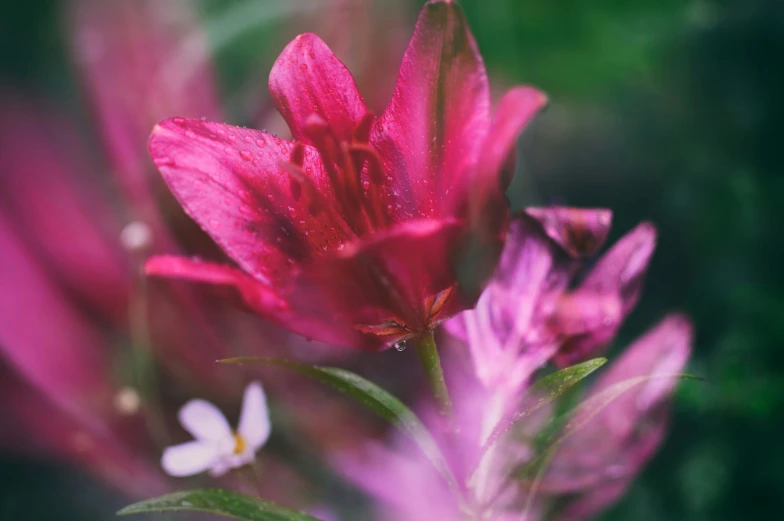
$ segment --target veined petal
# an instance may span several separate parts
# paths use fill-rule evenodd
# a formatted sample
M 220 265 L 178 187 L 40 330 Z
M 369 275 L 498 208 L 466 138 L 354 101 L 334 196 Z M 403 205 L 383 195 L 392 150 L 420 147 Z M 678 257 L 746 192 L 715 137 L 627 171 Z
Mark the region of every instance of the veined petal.
M 254 453 L 265 443 L 269 436 L 271 428 L 265 394 L 261 385 L 259 382 L 252 382 L 247 387 L 244 394 L 243 403 L 239 421 L 238 432 L 252 450 L 250 452 Z
M 612 220 L 612 211 L 607 209 L 591 209 L 560 207 L 527 208 L 525 212 L 541 224 L 546 234 L 574 258 L 586 257 L 594 254 L 604 243 L 609 233 Z
M 431 217 L 442 208 L 445 194 L 456 179 L 462 179 L 465 172 L 475 167 L 481 145 L 487 134 L 489 123 L 489 85 L 484 65 L 461 8 L 454 2 L 435 0 L 427 3 L 422 9 L 411 40 L 404 55 L 393 97 L 371 133 L 371 142 L 381 154 L 386 175 L 405 213 Z
M 191 119 L 171 118 L 156 125 L 150 140 L 150 154 L 173 192 L 190 216 L 247 272 L 261 280 L 277 277 L 293 264 L 310 258 L 313 253 L 348 240 L 341 228 L 326 211 L 315 218 L 305 197 L 298 197 L 292 186 L 292 177 L 282 164 L 290 161 L 294 144 L 259 131 Z M 306 145 L 304 149 L 302 171 L 325 201 L 332 201 L 334 197 L 315 149 Z
M 161 464 L 165 472 L 172 476 L 181 477 L 189 476 L 203 472 L 211 468 L 219 457 L 215 445 L 206 442 L 198 441 L 193 441 L 166 448 L 161 459 Z
M 223 413 L 214 404 L 197 398 L 186 403 L 180 410 L 178 414 L 178 418 L 182 427 L 192 435 L 197 441 L 211 442 L 215 442 L 232 436 L 232 431 Z
M 269 87 L 272 100 L 290 127 L 295 140 L 310 143 L 305 133 L 305 121 L 313 114 L 317 114 L 323 118 L 339 140 L 350 140 L 357 125 L 368 111 L 358 90 L 353 77 L 346 67 L 319 37 L 309 32 L 298 36 L 284 49 L 270 72 Z

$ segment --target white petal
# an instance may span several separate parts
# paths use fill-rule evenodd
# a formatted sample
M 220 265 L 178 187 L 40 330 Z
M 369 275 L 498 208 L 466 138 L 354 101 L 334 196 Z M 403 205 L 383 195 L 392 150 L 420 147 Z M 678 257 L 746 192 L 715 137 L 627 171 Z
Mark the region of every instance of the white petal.
M 188 476 L 200 473 L 212 467 L 218 456 L 215 446 L 209 443 L 197 441 L 193 441 L 166 448 L 161 459 L 161 464 L 165 472 L 171 476 L 180 477 Z
M 255 453 L 266 441 L 269 437 L 271 428 L 265 395 L 262 387 L 259 382 L 252 382 L 247 387 L 245 391 L 239 423 L 238 432 L 243 438 L 251 450 L 251 453 Z
M 186 430 L 198 440 L 217 442 L 222 439 L 232 436 L 232 431 L 225 417 L 215 405 L 203 400 L 196 399 L 188 402 L 180 409 L 178 416 L 180 422 L 184 429 Z

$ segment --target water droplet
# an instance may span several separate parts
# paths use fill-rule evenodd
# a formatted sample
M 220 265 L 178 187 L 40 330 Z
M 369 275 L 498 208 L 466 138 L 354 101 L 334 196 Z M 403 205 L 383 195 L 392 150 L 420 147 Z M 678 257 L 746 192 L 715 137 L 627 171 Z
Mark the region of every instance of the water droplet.
M 244 159 L 246 161 L 250 161 L 252 158 L 252 156 L 250 152 L 245 150 L 241 150 L 239 153 L 243 160 Z
M 247 143 L 251 143 L 252 142 L 252 138 L 249 136 L 245 136 L 244 139 Z
M 274 196 L 272 194 L 268 194 L 267 197 L 270 202 L 274 201 Z
M 401 352 L 405 350 L 407 346 L 407 344 L 405 340 L 403 341 L 397 342 L 394 344 L 394 348 L 399 352 Z
M 185 119 L 181 117 L 175 117 L 173 121 L 174 121 L 174 123 L 181 126 L 182 125 L 185 123 Z
M 307 71 L 308 68 L 306 64 L 302 64 L 301 66 L 300 64 L 300 70 L 303 72 Z
M 261 147 L 265 147 L 267 142 L 262 139 L 257 139 L 256 142 L 257 146 Z

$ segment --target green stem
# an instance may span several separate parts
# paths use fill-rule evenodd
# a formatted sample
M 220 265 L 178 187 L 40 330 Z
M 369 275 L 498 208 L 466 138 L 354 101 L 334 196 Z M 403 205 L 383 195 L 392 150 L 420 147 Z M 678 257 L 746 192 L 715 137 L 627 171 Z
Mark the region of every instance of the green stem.
M 416 350 L 435 399 L 438 405 L 439 411 L 443 416 L 451 417 L 452 413 L 452 406 L 441 365 L 433 333 L 432 330 L 417 338 L 412 341 Z

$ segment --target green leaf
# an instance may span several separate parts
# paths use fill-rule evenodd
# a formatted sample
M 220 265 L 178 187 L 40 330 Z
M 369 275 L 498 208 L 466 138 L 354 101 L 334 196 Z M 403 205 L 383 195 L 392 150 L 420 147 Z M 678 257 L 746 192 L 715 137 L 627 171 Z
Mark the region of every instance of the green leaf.
M 309 377 L 330 386 L 363 404 L 394 425 L 403 433 L 415 442 L 454 492 L 460 496 L 460 490 L 457 481 L 437 443 L 432 435 L 414 413 L 397 398 L 374 383 L 350 371 L 333 367 L 314 366 L 277 358 L 247 357 L 220 360 L 221 363 L 232 364 L 250 363 L 282 367 Z
M 268 501 L 226 490 L 209 489 L 177 492 L 139 502 L 128 506 L 119 511 L 117 515 L 124 515 L 170 511 L 201 511 L 234 518 L 246 521 L 319 521 L 318 519 L 300 512 L 285 508 Z
M 508 432 L 521 421 L 530 417 L 544 406 L 549 404 L 564 394 L 580 381 L 585 378 L 607 362 L 607 358 L 597 358 L 571 366 L 553 373 L 540 379 L 530 387 L 526 391 L 522 398 L 522 408 L 512 417 L 509 422 L 496 428 L 485 443 L 483 449 L 484 454 L 499 438 Z

